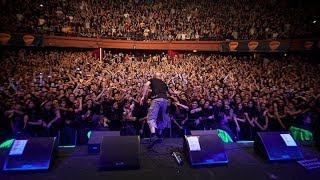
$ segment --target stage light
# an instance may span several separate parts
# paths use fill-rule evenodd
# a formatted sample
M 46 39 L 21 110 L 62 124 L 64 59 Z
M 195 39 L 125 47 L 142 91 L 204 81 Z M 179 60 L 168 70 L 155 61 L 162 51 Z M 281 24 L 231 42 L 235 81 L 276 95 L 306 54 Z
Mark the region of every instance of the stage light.
M 316 23 L 318 21 L 314 20 L 313 23 Z
M 42 3 L 41 5 L 40 3 L 40 7 L 43 7 Z
M 10 148 L 14 140 L 15 139 L 10 139 L 6 141 L 1 144 L 0 145 L 0 149 L 5 148 Z

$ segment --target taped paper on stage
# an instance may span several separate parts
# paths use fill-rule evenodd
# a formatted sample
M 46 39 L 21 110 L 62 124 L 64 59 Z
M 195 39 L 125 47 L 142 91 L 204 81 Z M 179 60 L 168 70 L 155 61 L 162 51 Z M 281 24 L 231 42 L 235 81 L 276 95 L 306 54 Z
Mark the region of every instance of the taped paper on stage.
M 189 145 L 190 151 L 199 151 L 201 150 L 199 140 L 199 136 L 189 136 L 191 137 L 187 137 L 187 140 Z
M 297 146 L 296 142 L 294 140 L 290 134 L 280 134 L 280 135 L 288 147 L 289 146 Z
M 28 140 L 15 140 L 9 153 L 9 155 L 22 155 Z

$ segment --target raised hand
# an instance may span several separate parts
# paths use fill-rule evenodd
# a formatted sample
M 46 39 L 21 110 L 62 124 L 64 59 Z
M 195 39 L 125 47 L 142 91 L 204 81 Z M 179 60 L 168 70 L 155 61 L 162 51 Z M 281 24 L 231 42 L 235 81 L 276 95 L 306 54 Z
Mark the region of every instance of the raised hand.
M 141 97 L 140 102 L 141 107 L 144 103 L 144 97 Z

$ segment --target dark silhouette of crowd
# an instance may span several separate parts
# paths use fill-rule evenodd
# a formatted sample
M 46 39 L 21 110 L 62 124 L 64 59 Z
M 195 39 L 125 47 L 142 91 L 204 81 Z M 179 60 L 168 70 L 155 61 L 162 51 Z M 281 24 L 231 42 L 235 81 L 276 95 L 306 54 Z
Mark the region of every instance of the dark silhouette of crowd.
M 50 136 L 59 136 L 61 144 L 67 144 L 73 140 L 68 139 L 73 133 L 77 131 L 78 144 L 86 144 L 86 132 L 94 130 L 113 130 L 120 131 L 122 135 L 135 135 L 148 136 L 147 114 L 151 99 L 146 99 L 143 105 L 139 103 L 144 83 L 152 77 L 155 72 L 161 72 L 170 89 L 178 92 L 178 96 L 170 96 L 168 100 L 168 114 L 171 119 L 172 136 L 179 137 L 195 129 L 220 129 L 226 131 L 233 140 L 251 140 L 257 131 L 280 131 L 287 130 L 292 126 L 302 128 L 313 132 L 319 122 L 320 102 L 320 65 L 312 61 L 312 56 L 291 55 L 271 57 L 259 57 L 240 55 L 200 54 L 201 53 L 181 54 L 171 58 L 165 54 L 140 56 L 128 53 L 119 53 L 105 52 L 102 59 L 97 58 L 86 52 L 57 50 L 27 50 L 21 49 L 17 51 L 2 50 L 0 65 L 0 117 L 1 137 L 29 136 L 33 137 Z
M 203 0 L 199 1 L 193 0 L 122 0 L 115 1 L 111 0 L 25 0 L 14 0 L 16 1 L 3 0 L 0 15 L 0 31 L 9 32 L 33 33 L 55 35 L 64 35 L 88 37 L 103 38 L 115 38 L 141 40 L 205 40 L 246 39 L 278 39 L 319 37 L 319 12 L 316 6 L 304 5 L 307 3 L 300 1 L 271 0 Z

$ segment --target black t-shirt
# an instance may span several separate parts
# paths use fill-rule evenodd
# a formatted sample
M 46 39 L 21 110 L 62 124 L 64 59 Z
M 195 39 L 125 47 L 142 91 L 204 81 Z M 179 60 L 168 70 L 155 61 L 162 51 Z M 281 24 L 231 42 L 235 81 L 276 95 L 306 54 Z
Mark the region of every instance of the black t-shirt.
M 280 116 L 285 115 L 285 110 L 284 106 L 279 106 L 278 108 L 278 112 Z
M 148 105 L 145 105 L 145 104 L 141 106 L 140 104 L 136 103 L 135 102 L 135 107 L 132 113 L 134 117 L 137 117 L 138 119 L 146 117 L 148 113 L 148 107 L 149 109 Z
M 224 109 L 223 106 L 219 106 L 213 105 L 213 110 L 214 118 L 217 119 L 220 113 L 224 113 Z
M 247 107 L 246 109 L 245 107 L 245 112 L 248 113 L 249 118 L 253 118 L 258 117 L 259 113 L 258 115 L 258 110 L 255 108 L 253 107 L 249 108 L 251 107 Z
M 152 78 L 150 81 L 151 83 L 150 85 L 152 90 L 151 97 L 152 99 L 161 98 L 165 98 L 166 100 L 167 96 L 168 87 L 165 82 L 161 80 L 156 78 Z
M 113 108 L 111 109 L 108 111 L 107 110 L 106 116 L 109 120 L 113 122 L 114 121 L 119 121 L 119 123 L 122 118 L 122 114 L 123 112 L 122 108 L 116 108 L 118 109 Z
M 239 110 L 237 107 L 234 112 L 234 114 L 235 114 L 237 118 L 242 119 L 244 119 L 244 114 L 245 112 L 243 108 Z
M 110 124 L 110 128 L 113 130 L 120 130 L 121 123 L 122 119 L 123 108 L 119 108 L 115 109 L 116 108 L 112 108 L 109 112 L 108 110 L 107 117 L 111 122 L 107 124 Z
M 265 122 L 265 116 L 263 114 L 266 110 L 266 108 L 264 108 L 259 111 L 257 111 L 258 115 L 258 119 L 257 119 L 260 124 L 264 124 Z
M 70 109 L 71 107 L 73 111 L 72 112 L 70 111 L 66 111 L 60 110 L 60 115 L 62 120 L 66 120 L 71 121 L 75 120 L 75 114 L 74 109 L 75 109 L 73 105 L 69 106 L 68 104 L 65 108 Z
M 191 113 L 191 111 L 189 112 L 189 116 L 188 116 L 190 120 L 194 120 L 199 118 L 202 117 L 202 112 L 203 114 L 202 110 L 198 112 Z
M 41 113 L 40 115 L 40 110 L 38 110 L 34 108 L 29 108 L 27 109 L 26 110 L 25 116 L 26 115 L 27 115 L 29 119 L 27 120 L 30 122 L 36 122 L 42 118 Z
M 48 109 L 43 109 L 42 114 L 42 118 L 45 123 L 49 123 L 55 118 L 55 114 L 54 109 L 50 108 L 52 109 L 46 110 Z
M 0 102 L 0 132 L 3 130 L 7 130 L 10 126 L 10 122 L 5 120 L 5 115 L 4 117 L 5 112 L 5 108 L 3 104 Z M 0 140 L 3 140 L 1 136 L 0 135 Z
M 211 117 L 214 113 L 214 109 L 211 107 L 207 107 L 209 108 L 203 108 L 203 116 L 206 120 L 210 115 Z

